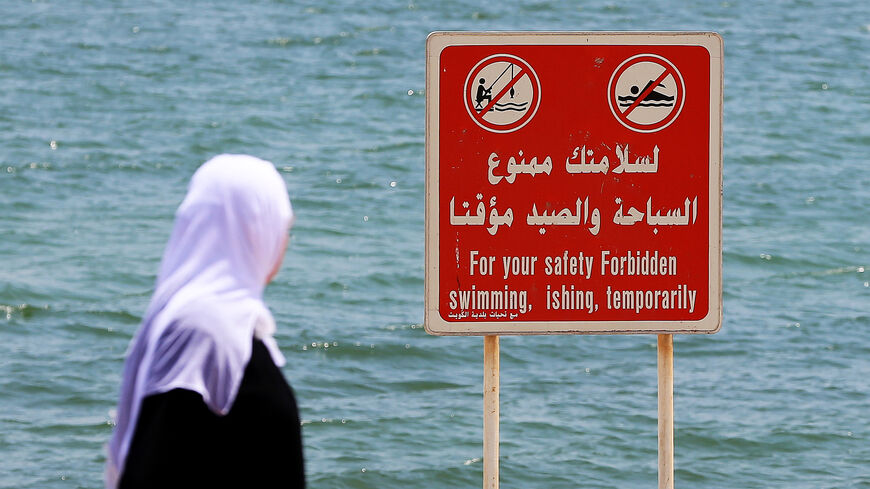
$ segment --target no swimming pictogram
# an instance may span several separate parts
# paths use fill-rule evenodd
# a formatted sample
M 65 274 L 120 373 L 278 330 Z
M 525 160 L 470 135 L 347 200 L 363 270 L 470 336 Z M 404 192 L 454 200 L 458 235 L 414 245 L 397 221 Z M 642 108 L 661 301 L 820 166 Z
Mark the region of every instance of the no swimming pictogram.
M 527 62 L 516 56 L 505 54 L 497 54 L 483 59 L 471 69 L 466 79 L 464 90 L 464 102 L 469 115 L 478 125 L 491 132 L 504 133 L 515 131 L 528 123 L 536 112 L 540 103 L 540 82 L 535 72 Z
M 661 56 L 650 54 L 640 54 L 629 58 L 622 62 L 613 73 L 608 84 L 608 100 L 611 111 L 621 124 L 635 131 L 647 133 L 659 131 L 674 122 L 681 111 L 685 100 L 685 88 L 682 76 L 675 66 L 669 61 Z

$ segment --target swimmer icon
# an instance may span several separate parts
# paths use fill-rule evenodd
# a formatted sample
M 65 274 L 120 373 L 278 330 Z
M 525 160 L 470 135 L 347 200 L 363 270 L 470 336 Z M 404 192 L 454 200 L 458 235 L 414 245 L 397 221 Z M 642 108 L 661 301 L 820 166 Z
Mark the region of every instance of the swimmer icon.
M 637 132 L 649 133 L 664 129 L 676 120 L 683 107 L 685 99 L 685 88 L 682 76 L 677 68 L 669 61 L 661 56 L 650 54 L 640 54 L 626 59 L 614 71 L 608 84 L 608 101 L 612 113 L 622 125 Z

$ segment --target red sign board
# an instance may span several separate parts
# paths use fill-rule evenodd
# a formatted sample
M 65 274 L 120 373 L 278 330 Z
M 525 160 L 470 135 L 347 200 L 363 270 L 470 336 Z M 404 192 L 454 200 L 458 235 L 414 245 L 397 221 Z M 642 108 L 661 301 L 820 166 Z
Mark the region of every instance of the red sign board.
M 433 33 L 427 41 L 427 97 L 426 330 L 433 334 L 677 333 L 715 333 L 721 325 L 721 162 L 722 40 L 713 33 Z

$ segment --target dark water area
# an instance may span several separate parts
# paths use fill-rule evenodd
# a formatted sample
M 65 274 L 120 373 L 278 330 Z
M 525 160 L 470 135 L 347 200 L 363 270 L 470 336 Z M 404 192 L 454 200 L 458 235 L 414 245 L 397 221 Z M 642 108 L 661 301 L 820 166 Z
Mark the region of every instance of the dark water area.
M 250 2 L 34 2 L 4 2 L 0 19 L 0 477 L 0 488 L 99 488 L 125 350 L 146 306 L 175 210 L 196 167 L 217 152 L 244 152 L 274 161 L 288 185 L 298 218 L 283 269 L 265 295 L 278 320 L 277 340 L 288 361 L 284 371 L 299 397 L 311 488 L 480 487 L 482 476 L 482 338 L 430 337 L 423 329 L 425 38 L 433 30 L 713 30 L 725 41 L 724 168 L 724 325 L 718 335 L 675 337 L 676 485 L 699 488 L 870 488 L 870 160 L 870 2 L 646 2 L 579 4 L 571 2 Z M 656 482 L 656 361 L 655 336 L 502 337 L 501 344 L 501 477 L 503 488 L 649 488 Z

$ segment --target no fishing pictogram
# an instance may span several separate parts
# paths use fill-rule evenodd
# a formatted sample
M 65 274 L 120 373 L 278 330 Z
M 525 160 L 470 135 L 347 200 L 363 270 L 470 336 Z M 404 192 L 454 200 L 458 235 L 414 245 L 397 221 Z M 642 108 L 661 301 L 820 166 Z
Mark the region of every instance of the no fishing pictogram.
M 535 114 L 540 103 L 541 95 L 540 81 L 531 66 L 521 58 L 507 54 L 497 54 L 482 59 L 471 69 L 465 81 L 464 94 L 464 102 L 469 115 L 479 126 L 491 132 L 504 133 L 512 132 L 526 125 Z
M 650 54 L 640 54 L 629 58 L 622 62 L 613 73 L 608 84 L 608 101 L 612 113 L 622 125 L 637 132 L 649 133 L 661 130 L 673 123 L 679 115 L 685 102 L 685 88 L 682 76 L 677 68 L 669 61 L 661 56 Z

